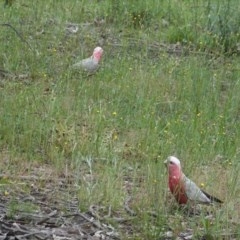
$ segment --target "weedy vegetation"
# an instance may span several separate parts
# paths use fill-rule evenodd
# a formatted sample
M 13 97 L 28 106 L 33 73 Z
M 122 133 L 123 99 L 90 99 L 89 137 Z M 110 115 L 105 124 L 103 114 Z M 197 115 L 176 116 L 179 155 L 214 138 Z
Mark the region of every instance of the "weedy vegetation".
M 208 239 L 226 239 L 239 238 L 239 221 L 240 207 L 239 203 L 240 113 L 240 25 L 240 6 L 238 0 L 178 1 L 119 1 L 115 0 L 89 1 L 65 1 L 61 0 L 21 1 L 7 1 L 0 8 L 1 21 L 0 30 L 0 128 L 1 173 L 17 177 L 31 172 L 31 167 L 41 166 L 55 171 L 50 177 L 57 180 L 60 175 L 73 177 L 69 188 L 76 188 L 80 210 L 86 210 L 91 205 L 111 207 L 112 213 L 128 219 L 129 215 L 126 210 L 126 205 L 133 213 L 125 228 L 109 216 L 107 220 L 118 229 L 122 239 L 163 239 L 169 236 L 173 238 L 190 232 L 195 238 L 204 236 Z M 200 215 L 188 216 L 178 209 L 167 189 L 167 175 L 163 161 L 170 155 L 175 155 L 181 159 L 185 172 L 197 183 L 224 201 L 222 206 L 202 207 Z M 104 49 L 103 59 L 100 70 L 93 76 L 71 71 L 70 66 L 79 59 L 88 57 L 97 44 Z M 0 189 L 3 195 L 12 184 L 4 179 Z M 77 33 L 72 33 L 67 30 L 68 24 L 75 24 L 79 27 Z M 11 215 L 17 211 L 13 199 Z M 35 209 L 24 205 L 16 207 Z M 26 185 L 23 190 L 30 191 Z M 44 189 L 44 182 L 39 183 Z

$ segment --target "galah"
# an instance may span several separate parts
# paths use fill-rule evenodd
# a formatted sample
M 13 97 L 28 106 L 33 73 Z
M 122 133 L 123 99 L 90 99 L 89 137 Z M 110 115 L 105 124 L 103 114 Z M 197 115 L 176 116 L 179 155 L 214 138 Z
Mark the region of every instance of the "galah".
M 222 201 L 210 195 L 204 191 L 199 188 L 196 184 L 184 175 L 181 168 L 180 160 L 173 156 L 171 156 L 167 158 L 167 159 L 164 163 L 166 164 L 168 171 L 168 185 L 171 192 L 179 204 L 187 204 L 188 202 L 192 202 L 205 204 L 209 204 L 214 202 L 221 203 L 222 203 Z
M 85 71 L 89 74 L 92 74 L 96 72 L 99 67 L 99 63 L 103 53 L 103 49 L 100 47 L 96 47 L 93 52 L 92 56 L 88 58 L 84 59 L 79 62 L 75 63 L 72 67 L 74 69 L 81 69 Z

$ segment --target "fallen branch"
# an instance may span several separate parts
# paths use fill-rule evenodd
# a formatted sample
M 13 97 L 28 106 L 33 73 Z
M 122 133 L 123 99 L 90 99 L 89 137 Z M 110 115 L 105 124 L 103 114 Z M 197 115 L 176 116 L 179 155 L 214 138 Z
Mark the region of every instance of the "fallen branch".
M 5 26 L 11 28 L 23 42 L 27 44 L 29 48 L 33 51 L 33 49 L 29 43 L 28 42 L 28 41 L 23 38 L 23 37 L 11 24 L 7 23 L 2 23 L 1 26 Z
M 128 205 L 131 199 L 131 196 L 127 197 L 127 198 L 124 203 L 124 208 L 129 215 L 132 216 L 136 216 L 136 215 L 135 211 L 130 208 L 129 205 Z

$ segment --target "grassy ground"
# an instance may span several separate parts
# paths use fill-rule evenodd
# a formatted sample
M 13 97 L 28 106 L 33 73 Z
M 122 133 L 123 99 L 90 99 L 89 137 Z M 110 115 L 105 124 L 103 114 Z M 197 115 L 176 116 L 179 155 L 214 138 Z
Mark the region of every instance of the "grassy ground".
M 137 4 L 133 1 L 71 1 L 16 1 L 10 6 L 0 7 L 1 23 L 10 23 L 18 32 L 3 24 L 0 28 L 0 69 L 11 72 L 2 76 L 0 84 L 0 122 L 1 172 L 17 175 L 25 173 L 36 163 L 56 170 L 52 178 L 67 172 L 74 175 L 75 185 L 79 190 L 80 209 L 86 209 L 92 204 L 111 206 L 114 212 L 124 215 L 124 201 L 131 195 L 130 207 L 138 214 L 130 223 L 131 231 L 123 234 L 123 238 L 142 239 L 160 239 L 170 228 L 175 236 L 189 228 L 193 229 L 194 237 L 205 234 L 221 239 L 221 233 L 231 239 L 232 234 L 238 234 L 239 223 L 239 181 L 240 129 L 239 125 L 240 99 L 239 25 L 239 1 L 186 1 L 164 1 L 160 4 L 153 1 L 141 1 Z M 204 189 L 226 201 L 222 207 L 209 207 L 207 211 L 212 211 L 213 218 L 205 218 L 204 214 L 189 218 L 176 208 L 167 190 L 165 168 L 162 162 L 170 155 L 175 155 L 182 160 L 185 172 L 199 184 L 204 184 Z M 79 58 L 87 57 L 98 44 L 104 48 L 104 56 L 100 69 L 95 76 L 88 77 L 81 73 L 72 72 L 69 66 Z M 75 34 L 70 34 L 65 30 L 68 23 L 79 23 L 79 31 Z M 158 217 L 153 220 L 150 211 L 156 212 Z

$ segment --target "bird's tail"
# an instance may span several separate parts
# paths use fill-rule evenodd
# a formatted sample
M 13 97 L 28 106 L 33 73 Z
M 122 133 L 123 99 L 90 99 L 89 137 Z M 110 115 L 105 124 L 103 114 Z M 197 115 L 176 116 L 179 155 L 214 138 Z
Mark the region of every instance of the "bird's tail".
M 222 203 L 224 202 L 219 199 L 213 196 L 212 196 L 203 190 L 201 188 L 201 191 L 212 201 L 210 202 Z

